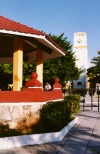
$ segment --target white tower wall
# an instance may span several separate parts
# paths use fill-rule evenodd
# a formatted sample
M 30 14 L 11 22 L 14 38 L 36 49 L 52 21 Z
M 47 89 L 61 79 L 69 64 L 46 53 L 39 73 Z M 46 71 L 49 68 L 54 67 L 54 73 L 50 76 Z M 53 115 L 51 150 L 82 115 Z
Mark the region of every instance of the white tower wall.
M 79 79 L 76 81 L 74 81 L 74 88 L 86 88 L 87 83 L 87 79 L 86 72 L 88 65 L 88 56 L 87 41 L 87 36 L 85 32 L 76 32 L 78 33 L 74 33 L 74 41 L 73 52 L 75 52 L 76 60 L 77 58 L 76 62 L 76 66 L 79 68 L 84 69 L 84 71 L 81 75 L 80 79 Z

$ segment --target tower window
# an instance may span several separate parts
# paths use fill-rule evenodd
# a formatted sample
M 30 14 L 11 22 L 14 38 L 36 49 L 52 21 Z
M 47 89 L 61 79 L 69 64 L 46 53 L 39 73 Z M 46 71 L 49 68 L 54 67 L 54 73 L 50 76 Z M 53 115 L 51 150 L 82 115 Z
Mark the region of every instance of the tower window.
M 82 82 L 77 82 L 77 85 L 82 85 Z

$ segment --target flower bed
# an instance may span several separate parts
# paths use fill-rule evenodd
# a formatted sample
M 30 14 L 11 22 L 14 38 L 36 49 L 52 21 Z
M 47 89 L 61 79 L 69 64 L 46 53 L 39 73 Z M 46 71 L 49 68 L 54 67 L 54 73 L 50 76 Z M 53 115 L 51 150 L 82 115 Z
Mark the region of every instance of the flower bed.
M 31 145 L 40 144 L 52 142 L 59 141 L 61 141 L 64 137 L 74 125 L 76 122 L 77 124 L 78 118 L 79 117 L 77 117 L 73 119 L 70 123 L 58 132 L 47 133 L 43 134 L 36 134 L 26 135 L 18 136 L 8 137 L 0 138 L 0 149 L 6 149 L 10 148 L 19 147 L 27 145 Z

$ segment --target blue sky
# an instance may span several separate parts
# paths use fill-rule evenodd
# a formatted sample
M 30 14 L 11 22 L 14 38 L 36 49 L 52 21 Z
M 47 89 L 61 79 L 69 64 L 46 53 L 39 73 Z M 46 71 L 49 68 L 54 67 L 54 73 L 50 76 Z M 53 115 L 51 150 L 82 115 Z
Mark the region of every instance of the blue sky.
M 59 35 L 64 32 L 65 35 L 71 43 L 73 46 L 73 40 L 74 32 L 86 32 L 87 36 L 88 44 L 88 55 L 89 59 L 91 59 L 96 56 L 98 55 L 97 52 L 100 48 L 100 0 L 0 0 L 0 15 L 21 23 L 36 29 L 38 30 L 42 30 L 48 34 L 50 33 L 55 35 Z

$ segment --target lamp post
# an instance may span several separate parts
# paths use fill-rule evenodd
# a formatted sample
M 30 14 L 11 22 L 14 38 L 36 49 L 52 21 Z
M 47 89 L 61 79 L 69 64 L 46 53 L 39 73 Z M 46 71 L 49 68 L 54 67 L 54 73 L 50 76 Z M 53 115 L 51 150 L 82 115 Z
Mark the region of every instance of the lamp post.
M 99 111 L 99 98 L 100 86 L 98 86 L 98 113 Z

